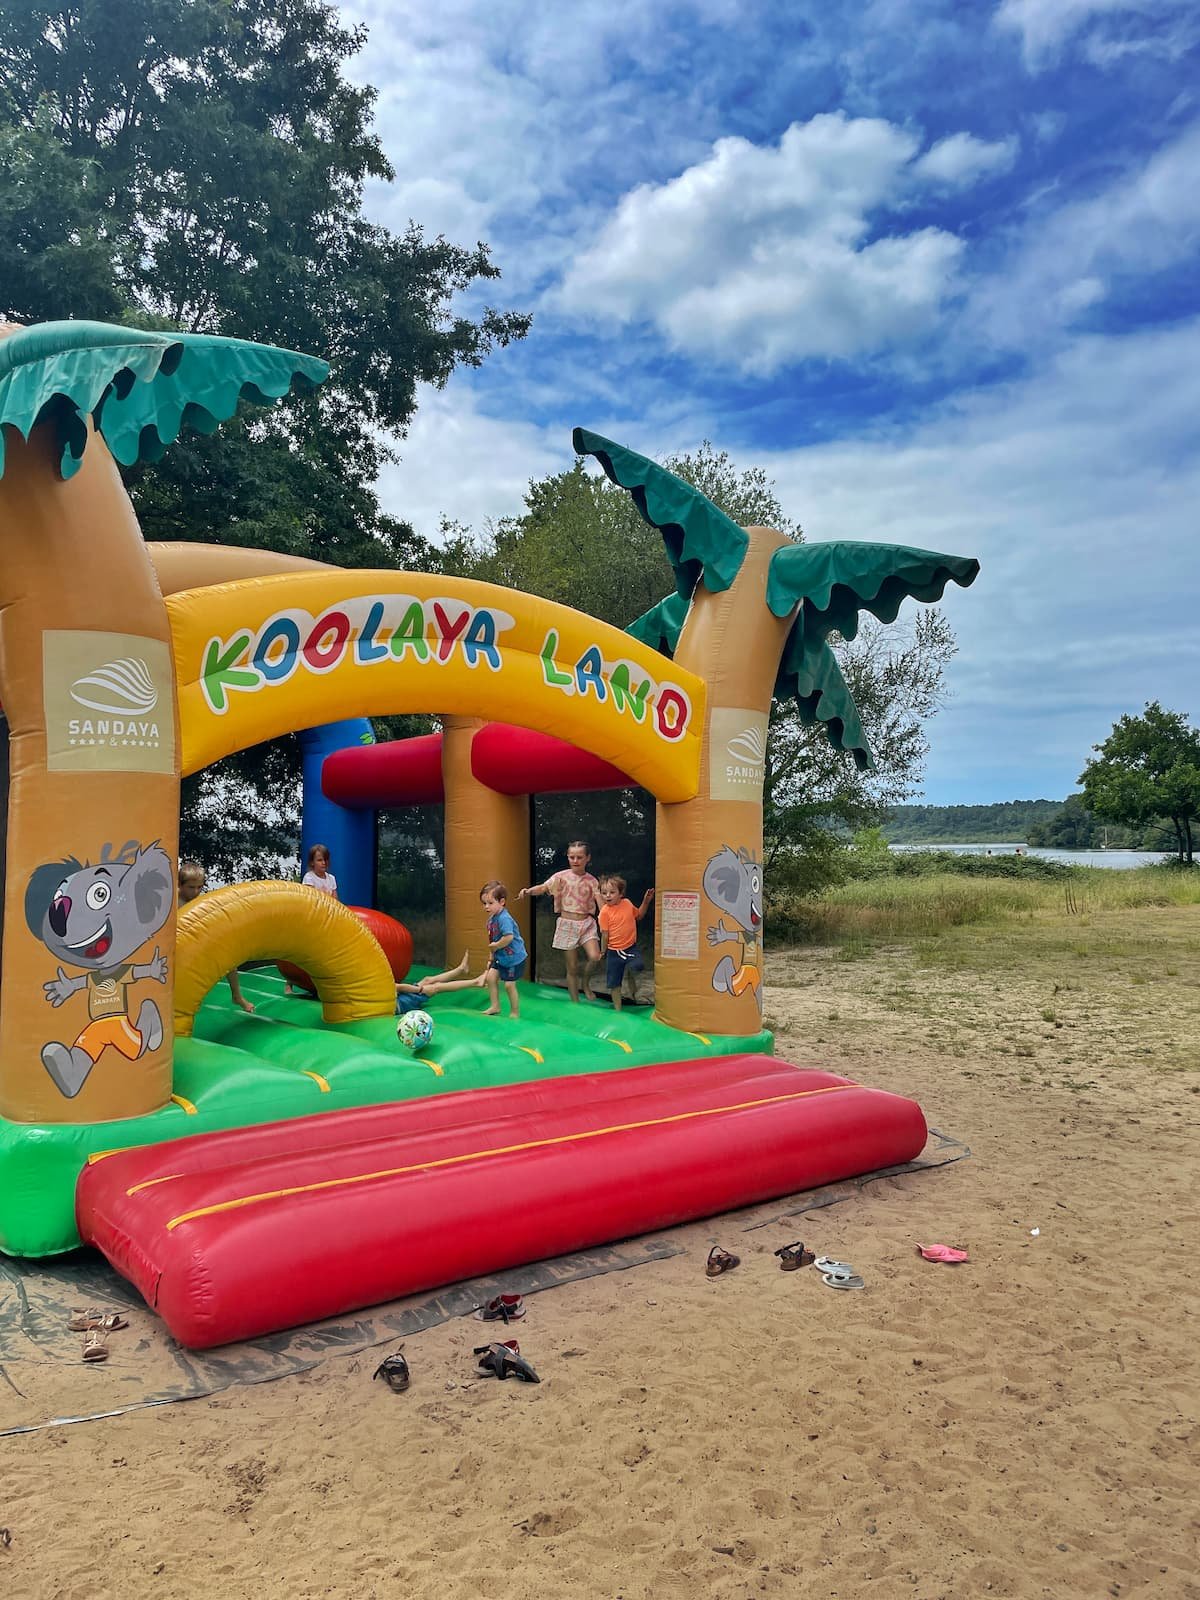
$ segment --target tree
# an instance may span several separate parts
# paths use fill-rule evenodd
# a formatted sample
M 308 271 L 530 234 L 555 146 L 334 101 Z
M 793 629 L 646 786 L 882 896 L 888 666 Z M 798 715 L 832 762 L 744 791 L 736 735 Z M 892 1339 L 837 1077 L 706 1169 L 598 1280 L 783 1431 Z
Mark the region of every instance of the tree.
M 772 704 L 765 782 L 764 834 L 767 865 L 782 864 L 781 854 L 801 849 L 812 852 L 832 821 L 851 831 L 881 820 L 885 809 L 917 789 L 928 745 L 923 725 L 941 704 L 945 668 L 957 648 L 943 613 L 932 608 L 887 629 L 868 617 L 852 643 L 835 636 L 834 648 L 876 757 L 873 770 L 860 771 L 830 744 L 823 726 L 805 723 L 794 698 L 777 697 Z M 581 459 L 570 469 L 530 484 L 523 514 L 503 519 L 477 536 L 455 529 L 442 554 L 448 571 L 519 588 L 579 608 L 621 627 L 652 609 L 672 580 L 661 533 L 642 518 L 628 493 L 588 470 Z M 668 458 L 665 468 L 701 492 L 739 526 L 772 526 L 796 543 L 804 541 L 801 527 L 787 515 L 773 483 L 760 468 L 743 469 L 705 440 L 695 452 Z M 649 830 L 652 806 L 643 795 L 635 817 L 624 800 L 609 827 L 627 837 Z M 548 824 L 561 802 L 545 803 Z
M 371 484 L 413 415 L 419 383 L 443 384 L 458 363 L 478 365 L 494 346 L 525 335 L 528 317 L 487 307 L 475 320 L 450 312 L 456 295 L 499 274 L 484 244 L 468 249 L 424 237 L 415 223 L 396 236 L 362 217 L 363 184 L 394 175 L 369 124 L 375 91 L 348 84 L 341 69 L 365 40 L 364 29 L 342 27 L 333 6 L 314 0 L 264 7 L 247 0 L 82 0 L 54 4 L 0 0 L 0 180 L 0 312 L 24 322 L 76 316 L 235 336 L 318 354 L 333 363 L 327 389 L 267 420 L 245 418 L 216 439 L 187 441 L 157 465 L 134 468 L 128 479 L 147 536 L 252 541 L 360 566 L 426 553 L 409 530 L 382 515 Z
M 1164 710 L 1158 701 L 1147 702 L 1142 716 L 1121 716 L 1106 741 L 1093 747 L 1098 754 L 1088 762 L 1079 780 L 1087 806 L 1099 817 L 1137 829 L 1165 820 L 1174 834 L 1178 864 L 1194 865 L 1195 826 L 1200 816 L 1200 730 L 1189 727 L 1187 714 Z
M 354 566 L 428 566 L 431 550 L 409 527 L 382 513 L 373 485 L 413 416 L 419 384 L 443 385 L 458 364 L 479 365 L 494 347 L 525 336 L 529 317 L 487 306 L 470 318 L 454 307 L 462 292 L 499 277 L 487 248 L 426 239 L 415 223 L 396 235 L 362 216 L 364 183 L 394 176 L 370 123 L 375 91 L 348 83 L 342 69 L 366 38 L 322 0 L 289 0 L 265 6 L 253 0 L 0 0 L 0 320 L 37 321 L 76 317 L 245 338 L 320 355 L 334 370 L 321 394 L 295 399 L 268 417 L 246 411 L 214 437 L 187 437 L 159 462 L 138 464 L 124 476 L 148 539 L 198 539 L 271 548 Z M 252 782 L 249 812 L 294 818 L 295 763 L 287 748 L 245 753 L 185 792 L 185 840 L 208 834 L 209 861 L 217 841 L 203 814 L 203 797 L 218 805 L 231 774 Z M 247 844 L 221 829 L 227 870 Z

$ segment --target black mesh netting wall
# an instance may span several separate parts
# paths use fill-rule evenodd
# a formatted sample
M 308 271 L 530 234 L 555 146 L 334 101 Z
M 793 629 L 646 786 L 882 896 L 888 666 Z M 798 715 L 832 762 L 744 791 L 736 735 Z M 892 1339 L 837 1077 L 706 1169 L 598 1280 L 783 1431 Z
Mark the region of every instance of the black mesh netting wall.
M 590 870 L 597 878 L 612 872 L 626 879 L 628 896 L 637 905 L 646 889 L 654 885 L 655 835 L 655 801 L 643 788 L 599 793 L 537 796 L 532 803 L 534 881 L 542 882 L 554 871 L 566 867 L 566 846 L 575 838 L 587 841 L 591 854 Z M 540 981 L 555 982 L 565 974 L 565 958 L 552 947 L 554 916 L 550 896 L 537 898 L 534 934 L 535 974 Z M 653 967 L 653 908 L 639 926 L 639 946 L 648 971 Z
M 377 903 L 380 909 L 404 922 L 414 937 L 414 962 L 440 969 L 444 963 L 444 808 L 439 804 L 388 809 L 379 813 Z
M 655 803 L 648 791 L 638 789 L 587 794 L 541 796 L 532 800 L 533 882 L 540 882 L 566 864 L 566 844 L 580 837 L 589 843 L 593 874 L 616 873 L 627 879 L 629 897 L 637 904 L 654 881 Z M 378 906 L 405 923 L 413 934 L 415 962 L 440 968 L 444 954 L 444 812 L 440 804 L 389 809 L 379 814 L 378 871 Z M 561 954 L 553 950 L 553 907 L 548 896 L 534 901 L 534 972 L 539 981 L 557 981 L 566 969 Z M 639 928 L 639 943 L 648 971 L 653 965 L 652 909 Z

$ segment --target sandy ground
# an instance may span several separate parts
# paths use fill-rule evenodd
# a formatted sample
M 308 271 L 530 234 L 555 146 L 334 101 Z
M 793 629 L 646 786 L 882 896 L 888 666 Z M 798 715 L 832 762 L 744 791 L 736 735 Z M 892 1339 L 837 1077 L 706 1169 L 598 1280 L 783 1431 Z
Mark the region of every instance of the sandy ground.
M 1200 1597 L 1196 1335 L 1200 1081 L 1200 914 L 1163 910 L 1117 926 L 1034 926 L 1003 968 L 986 936 L 966 933 L 931 951 L 893 950 L 850 962 L 827 950 L 775 957 L 767 1009 L 783 1053 L 919 1098 L 932 1125 L 970 1144 L 973 1158 L 934 1172 L 879 1181 L 832 1208 L 746 1233 L 734 1218 L 677 1230 L 686 1254 L 535 1296 L 518 1337 L 545 1380 L 536 1388 L 472 1378 L 479 1324 L 459 1320 L 408 1340 L 414 1387 L 397 1397 L 370 1381 L 374 1358 L 331 1359 L 313 1373 L 186 1404 L 0 1441 L 0 1523 L 12 1536 L 0 1553 L 0 1591 L 27 1600 L 101 1596 L 350 1597 L 413 1595 L 520 1600 L 565 1596 L 668 1600 L 673 1596 L 956 1597 Z M 866 1292 L 833 1293 L 810 1271 L 780 1273 L 772 1250 L 797 1237 L 860 1268 Z M 951 1269 L 921 1261 L 917 1241 L 968 1245 L 972 1264 Z M 710 1282 L 702 1264 L 713 1239 L 743 1255 L 738 1270 Z

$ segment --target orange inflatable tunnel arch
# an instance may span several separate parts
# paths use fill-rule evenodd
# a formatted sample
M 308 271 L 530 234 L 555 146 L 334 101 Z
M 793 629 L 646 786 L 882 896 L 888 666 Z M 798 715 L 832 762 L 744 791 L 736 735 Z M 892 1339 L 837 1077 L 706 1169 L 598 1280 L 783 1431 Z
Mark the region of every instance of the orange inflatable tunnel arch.
M 389 963 L 380 945 L 351 910 L 316 890 L 287 882 L 259 881 L 213 891 L 184 906 L 179 913 L 176 944 L 175 1035 L 191 1036 L 196 1012 L 210 989 L 241 962 L 254 959 L 290 960 L 309 974 L 321 999 L 325 1022 L 338 1023 L 394 1014 L 395 986 Z

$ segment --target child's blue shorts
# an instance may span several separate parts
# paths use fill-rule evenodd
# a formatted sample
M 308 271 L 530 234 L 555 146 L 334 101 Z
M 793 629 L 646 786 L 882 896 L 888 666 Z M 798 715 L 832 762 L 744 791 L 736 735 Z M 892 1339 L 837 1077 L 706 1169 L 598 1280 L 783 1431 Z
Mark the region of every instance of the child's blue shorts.
M 645 970 L 643 960 L 637 947 L 633 946 L 627 950 L 619 951 L 609 948 L 606 955 L 606 976 L 609 989 L 619 988 L 626 972 L 633 973 Z
M 420 994 L 397 993 L 395 1014 L 400 1015 L 416 1010 L 425 1008 L 428 997 Z
M 501 981 L 508 982 L 516 982 L 523 978 L 527 962 L 523 960 L 515 964 L 504 964 L 493 958 L 490 964 L 499 974 Z

